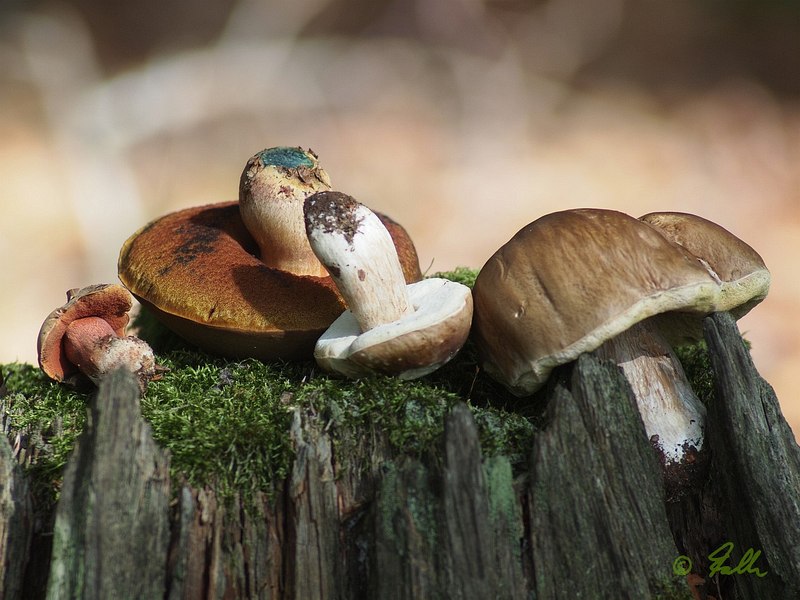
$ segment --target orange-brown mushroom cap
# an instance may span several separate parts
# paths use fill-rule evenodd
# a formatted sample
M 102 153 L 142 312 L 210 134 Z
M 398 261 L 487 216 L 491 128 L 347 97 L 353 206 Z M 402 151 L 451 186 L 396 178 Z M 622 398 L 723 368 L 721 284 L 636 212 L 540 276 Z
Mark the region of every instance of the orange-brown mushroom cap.
M 49 377 L 57 381 L 63 381 L 78 372 L 78 368 L 67 359 L 63 342 L 64 336 L 68 326 L 75 320 L 88 317 L 99 317 L 107 321 L 117 336 L 124 337 L 132 302 L 131 295 L 125 288 L 117 284 L 101 284 L 67 291 L 67 303 L 50 313 L 43 323 L 38 336 L 37 350 L 40 367 Z
M 185 209 L 162 217 L 144 227 L 129 238 L 122 247 L 118 263 L 119 277 L 124 285 L 169 328 L 188 341 L 212 353 L 234 357 L 301 359 L 312 358 L 315 341 L 344 310 L 344 304 L 331 278 L 297 275 L 268 267 L 256 257 L 258 247 L 242 222 L 237 201 Z M 400 254 L 405 276 L 409 282 L 422 279 L 417 256 L 412 242 L 403 228 L 384 218 Z

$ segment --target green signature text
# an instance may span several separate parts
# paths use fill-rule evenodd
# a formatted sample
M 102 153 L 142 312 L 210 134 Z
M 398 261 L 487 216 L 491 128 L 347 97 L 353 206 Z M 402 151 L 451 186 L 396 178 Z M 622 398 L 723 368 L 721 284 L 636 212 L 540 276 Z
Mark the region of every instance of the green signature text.
M 709 578 L 717 574 L 724 575 L 729 575 L 738 574 L 742 575 L 749 574 L 759 577 L 765 577 L 768 573 L 760 570 L 755 564 L 761 555 L 761 550 L 754 551 L 753 548 L 748 548 L 741 558 L 736 566 L 731 567 L 726 564 L 732 553 L 734 548 L 734 542 L 726 542 L 707 556 L 711 562 L 709 569 Z
M 762 554 L 761 550 L 754 551 L 752 547 L 747 550 L 735 566 L 730 566 L 728 562 L 734 549 L 734 542 L 726 542 L 707 556 L 710 561 L 708 577 L 713 577 L 717 575 L 754 575 L 758 577 L 765 577 L 769 572 L 761 571 L 755 564 Z M 676 575 L 683 576 L 691 573 L 692 565 L 691 559 L 687 556 L 683 555 L 676 558 L 673 564 L 673 571 Z

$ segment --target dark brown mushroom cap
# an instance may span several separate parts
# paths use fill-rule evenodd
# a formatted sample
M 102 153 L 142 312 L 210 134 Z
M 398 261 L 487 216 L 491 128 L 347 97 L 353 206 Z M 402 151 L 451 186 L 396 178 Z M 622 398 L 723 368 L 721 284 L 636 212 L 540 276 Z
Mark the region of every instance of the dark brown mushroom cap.
M 117 284 L 99 284 L 67 291 L 67 303 L 50 313 L 43 323 L 38 336 L 37 350 L 40 367 L 49 377 L 57 381 L 63 381 L 78 372 L 78 368 L 67 359 L 62 340 L 69 324 L 78 319 L 89 317 L 99 317 L 107 321 L 118 337 L 124 336 L 129 317 L 129 312 L 132 306 L 132 297 L 125 288 Z
M 258 247 L 241 220 L 238 201 L 185 209 L 159 218 L 132 235 L 122 247 L 118 264 L 119 276 L 123 284 L 168 327 L 190 342 L 212 353 L 235 357 L 302 359 L 311 358 L 315 341 L 344 310 L 344 304 L 331 277 L 300 276 L 267 267 L 256 256 Z M 397 224 L 387 225 L 400 253 L 406 279 L 417 282 L 421 277 L 416 251 L 405 230 Z
M 676 212 L 653 212 L 639 218 L 658 231 L 669 240 L 680 245 L 694 255 L 720 285 L 720 297 L 715 307 L 715 311 L 729 311 L 738 319 L 746 314 L 767 296 L 771 280 L 770 274 L 761 256 L 750 246 L 726 229 L 711 221 L 693 214 Z M 666 323 L 660 323 L 660 328 L 670 341 L 674 344 L 702 339 L 702 315 L 695 316 L 687 315 L 683 318 L 677 317 Z
M 579 209 L 548 214 L 526 226 L 492 256 L 480 271 L 473 290 L 474 302 L 473 332 L 485 369 L 517 395 L 530 394 L 541 385 L 555 366 L 574 360 L 581 353 L 591 351 L 637 322 L 667 311 L 681 310 L 704 312 L 712 309 L 719 293 L 719 286 L 691 254 L 637 219 L 616 211 L 593 209 Z

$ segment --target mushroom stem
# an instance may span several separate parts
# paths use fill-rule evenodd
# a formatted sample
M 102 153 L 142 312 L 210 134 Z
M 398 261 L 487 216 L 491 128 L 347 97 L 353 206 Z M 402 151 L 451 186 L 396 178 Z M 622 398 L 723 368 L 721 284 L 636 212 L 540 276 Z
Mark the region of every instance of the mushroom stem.
M 368 331 L 380 325 L 396 321 L 414 312 L 414 308 L 409 298 L 403 273 L 393 241 L 385 226 L 374 213 L 351 197 L 339 192 L 320 192 L 306 199 L 304 206 L 306 232 L 312 249 L 332 277 L 363 332 Z
M 303 200 L 318 191 L 330 189 L 330 181 L 326 172 L 320 167 L 314 154 L 298 148 L 277 147 L 264 150 L 250 158 L 242 173 L 240 181 L 240 211 L 242 220 L 259 247 L 261 259 L 268 267 L 301 275 L 322 277 L 328 274 L 314 254 L 305 235 L 303 213 Z
M 118 368 L 126 368 L 138 377 L 142 391 L 160 369 L 156 364 L 152 350 L 147 343 L 133 336 L 119 337 L 107 321 L 99 317 L 84 317 L 71 322 L 67 327 L 64 337 L 64 351 L 68 360 L 96 384 L 107 374 Z
M 695 471 L 701 468 L 706 409 L 694 393 L 676 356 L 665 339 L 648 320 L 636 324 L 624 332 L 605 342 L 597 351 L 599 356 L 613 361 L 621 368 L 633 391 L 647 435 L 663 466 L 668 499 L 675 499 L 694 483 Z

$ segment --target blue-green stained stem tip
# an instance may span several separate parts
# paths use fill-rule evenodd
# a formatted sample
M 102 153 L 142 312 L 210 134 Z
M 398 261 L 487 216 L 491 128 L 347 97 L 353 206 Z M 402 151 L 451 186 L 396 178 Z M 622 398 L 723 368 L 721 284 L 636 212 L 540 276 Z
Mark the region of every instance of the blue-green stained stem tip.
M 289 168 L 308 167 L 313 167 L 313 162 L 307 153 L 298 147 L 277 147 L 263 150 L 259 155 L 263 166 L 273 166 Z

